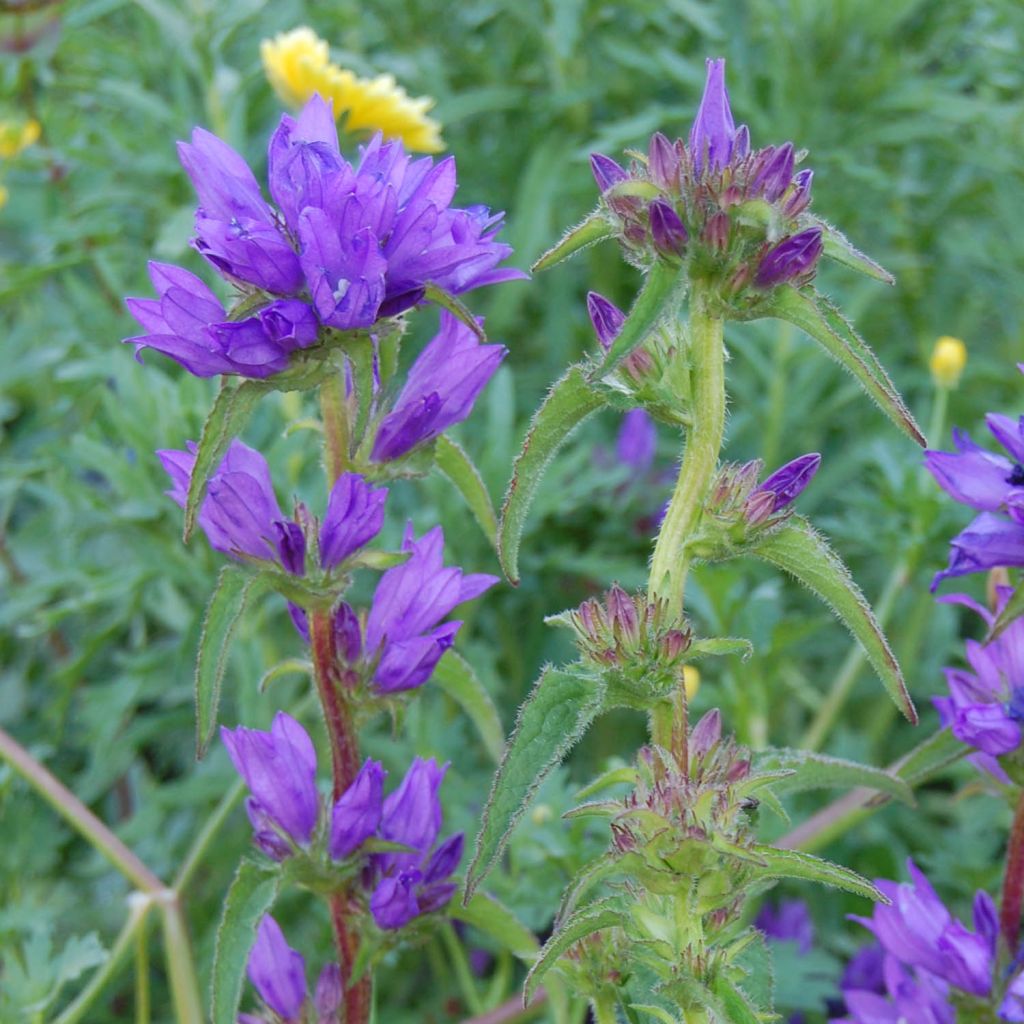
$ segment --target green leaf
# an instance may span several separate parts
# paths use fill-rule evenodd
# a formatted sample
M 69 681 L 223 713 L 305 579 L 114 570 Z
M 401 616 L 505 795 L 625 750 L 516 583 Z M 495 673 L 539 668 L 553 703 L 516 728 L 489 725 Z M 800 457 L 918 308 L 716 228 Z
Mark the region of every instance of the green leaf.
M 767 877 L 800 879 L 815 882 L 856 894 L 878 902 L 889 903 L 887 899 L 869 880 L 847 868 L 804 852 L 756 844 L 750 847 L 750 852 L 761 859 L 763 866 L 753 869 L 756 874 Z
M 524 1002 L 529 1001 L 543 977 L 573 944 L 600 930 L 625 924 L 627 916 L 611 901 L 603 901 L 582 909 L 573 915 L 548 939 L 527 976 L 524 988 Z
M 823 254 L 838 263 L 889 285 L 895 284 L 895 278 L 879 264 L 855 248 L 842 233 L 830 225 L 819 221 L 822 232 Z
M 242 991 L 245 968 L 260 920 L 273 904 L 279 887 L 280 877 L 278 869 L 243 860 L 227 893 L 217 934 L 212 973 L 211 996 L 212 1003 L 211 1016 L 213 1024 L 235 1024 Z
M 581 366 L 575 364 L 553 386 L 532 420 L 521 451 L 514 462 L 512 476 L 507 489 L 501 513 L 498 536 L 498 555 L 504 572 L 513 585 L 518 584 L 518 552 L 527 514 L 544 472 L 553 457 L 579 424 L 603 405 L 604 401 L 599 392 L 588 382 Z
M 424 299 L 432 302 L 451 313 L 462 323 L 475 333 L 480 342 L 486 342 L 486 335 L 480 323 L 464 303 L 454 295 L 433 284 L 427 284 L 424 291 Z
M 662 1008 L 648 1004 L 630 1003 L 630 1009 L 638 1011 L 646 1014 L 662 1024 L 680 1024 L 679 1018 L 673 1016 L 666 1010 Z
M 1020 582 L 1017 586 L 993 625 L 986 639 L 986 644 L 998 638 L 1011 623 L 1024 614 L 1024 582 Z
M 187 543 L 195 527 L 197 515 L 205 495 L 208 478 L 217 469 L 231 442 L 241 431 L 252 414 L 259 399 L 269 389 L 262 381 L 246 380 L 237 383 L 222 377 L 223 383 L 204 424 L 197 447 L 185 507 L 183 538 Z
M 744 994 L 733 981 L 721 973 L 715 981 L 715 992 L 724 1007 L 730 1024 L 761 1024 L 761 1019 Z M 770 1012 L 771 1007 L 763 1008 Z
M 753 654 L 753 644 L 748 639 L 742 638 L 721 637 L 695 640 L 686 653 L 686 661 L 706 656 L 724 656 L 739 655 L 744 662 Z
M 767 310 L 768 314 L 796 325 L 821 344 L 831 356 L 851 373 L 894 424 L 919 445 L 926 446 L 925 437 L 875 354 L 837 309 L 824 296 L 807 294 L 787 285 L 777 288 Z
M 578 225 L 568 230 L 561 240 L 553 247 L 543 254 L 531 267 L 531 271 L 535 272 L 547 269 L 565 260 L 576 253 L 600 241 L 614 236 L 615 232 L 612 224 L 603 214 L 599 208 L 593 212 Z
M 645 341 L 661 320 L 675 313 L 675 298 L 686 285 L 686 277 L 678 267 L 656 262 L 648 272 L 646 279 L 620 331 L 602 362 L 591 374 L 592 379 L 597 379 L 608 375 L 634 350 Z
M 492 501 L 478 470 L 464 449 L 446 435 L 440 435 L 435 446 L 435 464 L 442 474 L 453 484 L 465 501 L 492 547 L 497 548 L 497 520 Z
M 467 901 L 497 861 L 513 828 L 524 813 L 538 787 L 551 770 L 559 764 L 598 714 L 604 694 L 603 682 L 597 677 L 546 666 L 533 689 L 520 709 L 516 725 L 496 774 L 484 813 L 473 862 L 467 874 L 466 895 Z
M 532 961 L 538 953 L 539 944 L 533 933 L 523 925 L 509 909 L 489 895 L 476 892 L 466 905 L 457 905 L 454 901 L 447 911 L 452 917 L 475 927 L 494 938 L 514 955 L 524 960 Z
M 909 805 L 914 803 L 911 787 L 899 776 L 886 770 L 813 752 L 790 749 L 768 749 L 757 754 L 755 770 L 791 770 L 791 774 L 773 783 L 772 788 L 776 796 L 818 788 L 841 788 L 863 786 L 888 794 Z
M 496 763 L 500 762 L 504 746 L 504 731 L 497 708 L 488 692 L 465 659 L 453 649 L 449 649 L 440 660 L 434 671 L 433 684 L 441 689 L 462 708 L 474 724 L 489 754 Z
M 893 765 L 891 770 L 912 787 L 917 787 L 945 768 L 961 759 L 969 753 L 971 748 L 956 738 L 947 727 L 938 731 L 916 746 Z
M 207 608 L 202 627 L 195 674 L 196 733 L 197 759 L 201 759 L 205 754 L 216 730 L 222 681 L 227 665 L 231 641 L 248 601 L 267 586 L 263 576 L 253 574 L 237 566 L 230 565 L 222 568 Z
M 585 800 L 604 789 L 614 785 L 625 784 L 636 786 L 638 772 L 634 766 L 626 765 L 611 768 L 594 779 L 575 794 L 574 801 Z
M 823 600 L 858 641 L 890 696 L 911 723 L 916 724 L 917 714 L 908 692 L 898 663 L 875 617 L 863 595 L 844 565 L 822 537 L 801 517 L 794 515 L 784 527 L 767 535 L 749 548 L 750 553 L 790 573 Z

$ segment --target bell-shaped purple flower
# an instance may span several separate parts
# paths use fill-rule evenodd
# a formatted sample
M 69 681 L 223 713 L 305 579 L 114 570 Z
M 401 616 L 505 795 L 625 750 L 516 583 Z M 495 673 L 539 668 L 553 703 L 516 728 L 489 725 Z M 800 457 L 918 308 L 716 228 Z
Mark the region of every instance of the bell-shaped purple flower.
M 406 382 L 391 411 L 382 421 L 378 429 L 371 457 L 376 462 L 389 461 L 401 457 L 419 445 L 434 439 L 450 426 L 467 418 L 476 399 L 497 369 L 507 350 L 501 345 L 481 344 L 474 331 L 447 311 L 442 311 L 440 330 L 413 363 Z
M 383 781 L 387 774 L 379 762 L 367 758 L 350 787 L 338 798 L 333 807 L 328 850 L 332 859 L 338 860 L 349 856 L 367 839 L 375 833 L 381 820 L 383 795 Z
M 725 59 L 708 60 L 706 64 L 707 73 L 705 88 L 697 114 L 689 135 L 689 148 L 696 173 L 700 175 L 705 167 L 712 172 L 721 171 L 729 162 L 736 132 L 725 81 Z
M 629 410 L 625 415 L 617 437 L 616 452 L 619 461 L 640 473 L 645 472 L 653 462 L 657 446 L 657 428 L 651 416 L 643 409 Z
M 822 233 L 820 228 L 814 227 L 790 236 L 773 247 L 762 257 L 756 273 L 754 283 L 758 288 L 770 288 L 789 281 L 804 277 L 812 272 L 823 250 Z
M 801 955 L 809 953 L 813 947 L 815 934 L 814 926 L 807 904 L 801 900 L 784 900 L 776 905 L 768 903 L 763 905 L 754 921 L 754 926 L 772 940 L 795 942 Z
M 366 626 L 365 651 L 378 657 L 373 681 L 380 692 L 389 693 L 417 687 L 426 682 L 441 656 L 453 643 L 461 622 L 438 623 L 459 604 L 478 596 L 498 582 L 497 577 L 481 574 L 464 575 L 460 568 L 443 566 L 443 531 L 437 526 L 417 541 L 409 523 L 402 545 L 403 550 L 412 553 L 408 560 L 384 573 L 376 589 Z
M 1010 459 L 982 448 L 971 440 L 967 432 L 955 429 L 953 433 L 955 452 L 929 450 L 925 452 L 925 466 L 940 486 L 955 500 L 980 511 L 997 511 L 1024 503 L 1024 416 L 1016 421 L 1009 417 L 990 413 L 986 418 L 989 429 L 1010 455 Z
M 332 487 L 325 515 L 319 530 L 320 559 L 322 568 L 327 569 L 335 567 L 374 538 L 380 532 L 384 518 L 384 508 L 388 492 L 387 488 L 373 488 L 359 474 L 347 473 L 341 475 Z
M 843 995 L 850 1017 L 842 1019 L 850 1024 L 954 1024 L 957 1018 L 956 1011 L 948 997 L 949 987 L 944 981 L 922 968 L 908 968 L 896 957 L 885 954 L 881 964 L 881 989 L 877 990 L 843 986 Z
M 935 575 L 930 590 L 935 590 L 944 579 L 981 572 L 1000 567 L 1024 567 L 1024 525 L 1011 518 L 989 512 L 982 512 L 950 542 L 949 566 Z
M 307 987 L 304 957 L 288 945 L 277 922 L 268 914 L 263 917 L 258 928 L 255 943 L 249 956 L 247 968 L 249 978 L 265 1005 L 287 1024 L 298 1024 L 307 996 Z
M 300 846 L 308 843 L 316 826 L 319 810 L 319 797 L 316 785 L 316 753 L 310 737 L 298 722 L 283 712 L 277 712 L 269 732 L 239 727 L 233 730 L 221 727 L 221 736 L 234 765 L 246 783 L 252 795 L 250 814 L 254 821 L 271 822 L 286 836 Z

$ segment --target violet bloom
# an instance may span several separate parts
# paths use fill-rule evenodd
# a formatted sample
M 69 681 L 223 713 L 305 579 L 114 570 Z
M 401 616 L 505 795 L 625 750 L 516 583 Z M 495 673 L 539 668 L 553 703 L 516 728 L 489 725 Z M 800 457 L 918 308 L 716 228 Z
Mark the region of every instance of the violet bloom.
M 767 903 L 762 906 L 754 922 L 754 927 L 760 930 L 771 940 L 795 942 L 801 955 L 809 953 L 813 947 L 815 932 L 807 904 L 801 900 L 784 900 L 776 905 Z
M 407 561 L 385 572 L 378 583 L 366 624 L 365 651 L 368 657 L 377 659 L 373 679 L 378 692 L 391 693 L 418 687 L 426 682 L 444 651 L 450 648 L 461 625 L 460 621 L 437 624 L 458 605 L 478 596 L 499 581 L 496 577 L 482 574 L 464 574 L 460 568 L 443 565 L 444 532 L 438 525 L 417 541 L 410 522 L 403 538 L 402 550 L 412 554 Z
M 909 968 L 894 956 L 885 953 L 881 968 L 882 991 L 843 986 L 843 994 L 849 1016 L 845 1024 L 955 1024 L 956 1012 L 948 997 L 949 986 L 941 979 L 921 968 Z
M 474 331 L 447 311 L 442 311 L 439 332 L 423 350 L 412 365 L 405 385 L 388 414 L 378 428 L 371 455 L 372 461 L 383 462 L 399 458 L 418 446 L 439 436 L 445 429 L 468 418 L 476 399 L 497 369 L 507 351 L 502 345 L 481 344 Z
M 328 851 L 332 859 L 339 860 L 349 856 L 377 831 L 381 819 L 383 795 L 383 781 L 387 774 L 379 762 L 367 758 L 351 786 L 335 802 L 332 813 Z
M 408 852 L 391 852 L 374 855 L 372 869 L 373 887 L 370 908 L 378 927 L 389 930 L 401 928 L 419 915 L 439 910 L 448 903 L 457 886 L 447 880 L 457 868 L 462 855 L 463 837 L 460 832 L 433 849 L 442 825 L 442 813 L 438 792 L 448 766 L 416 757 L 398 789 L 386 798 L 378 834 L 381 839 L 411 847 Z
M 736 132 L 725 81 L 725 59 L 706 60 L 706 80 L 705 89 L 689 137 L 689 148 L 696 172 L 700 174 L 705 166 L 711 171 L 720 171 L 728 164 L 732 156 Z
M 1000 567 L 1024 567 L 1024 524 L 994 513 L 982 512 L 951 541 L 948 567 L 934 576 L 930 589 L 934 592 L 944 579 L 981 572 Z
M 624 415 L 617 439 L 616 452 L 619 461 L 639 473 L 645 472 L 652 464 L 656 453 L 657 443 L 657 432 L 655 422 L 644 409 L 638 408 L 629 411 Z
M 268 464 L 260 453 L 235 439 L 211 478 L 197 518 L 212 547 L 235 558 L 275 562 L 292 575 L 305 575 L 306 541 L 301 524 L 283 515 L 274 492 Z M 358 474 L 344 474 L 334 483 L 319 534 L 321 569 L 332 570 L 375 537 L 383 523 L 387 488 L 374 489 Z M 196 444 L 190 441 L 186 451 L 162 450 L 157 453 L 174 486 L 166 494 L 184 508 L 196 457 Z
M 823 251 L 822 230 L 816 227 L 805 230 L 785 239 L 766 252 L 759 263 L 754 282 L 758 288 L 771 288 L 783 283 L 790 282 L 798 283 L 812 273 Z
M 305 847 L 312 837 L 319 816 L 319 796 L 316 785 L 316 754 L 312 741 L 302 725 L 283 712 L 277 712 L 269 732 L 239 727 L 233 730 L 221 727 L 221 736 L 233 764 L 246 783 L 251 793 L 247 808 L 255 829 L 254 842 L 273 859 L 280 860 L 290 852 L 286 841 Z
M 811 481 L 819 468 L 821 460 L 820 454 L 808 453 L 786 463 L 767 477 L 748 496 L 744 505 L 744 515 L 749 526 L 762 523 L 770 516 L 789 507 Z M 747 466 L 757 466 L 761 463 L 751 463 Z

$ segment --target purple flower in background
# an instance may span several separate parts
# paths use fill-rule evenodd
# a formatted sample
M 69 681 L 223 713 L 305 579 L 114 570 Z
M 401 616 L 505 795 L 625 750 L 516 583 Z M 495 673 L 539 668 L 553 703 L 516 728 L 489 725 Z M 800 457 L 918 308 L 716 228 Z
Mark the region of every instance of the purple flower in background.
M 280 299 L 270 302 L 254 315 L 239 321 L 230 321 L 222 304 L 199 278 L 184 269 L 151 261 L 149 271 L 158 299 L 128 298 L 126 302 L 130 311 L 148 333 L 124 339 L 136 346 L 137 355 L 145 348 L 151 348 L 173 358 L 195 376 L 208 377 L 220 374 L 236 374 L 262 379 L 286 369 L 293 351 L 316 344 L 319 325 L 309 304 L 293 299 Z
M 367 758 L 352 784 L 336 801 L 332 810 L 329 844 L 329 853 L 332 859 L 342 859 L 352 854 L 362 843 L 376 832 L 381 820 L 383 793 L 383 781 L 387 774 L 379 762 Z
M 638 473 L 644 473 L 652 464 L 656 453 L 657 443 L 657 431 L 654 421 L 644 409 L 637 408 L 629 411 L 624 416 L 617 439 L 616 452 L 619 461 L 632 468 Z
M 444 535 L 439 525 L 416 541 L 410 522 L 405 532 L 402 549 L 412 554 L 407 561 L 385 572 L 378 583 L 366 624 L 365 649 L 368 656 L 378 658 L 373 678 L 377 689 L 385 694 L 421 686 L 429 677 L 441 656 L 452 644 L 461 625 L 460 621 L 437 624 L 458 605 L 478 596 L 498 582 L 497 577 L 481 574 L 464 574 L 458 567 L 445 567 L 443 563 Z
M 754 927 L 760 930 L 770 939 L 778 941 L 790 941 L 795 943 L 801 955 L 809 953 L 813 946 L 815 932 L 813 923 L 806 903 L 801 900 L 784 900 L 776 905 L 770 904 L 763 905 L 754 921 Z
M 762 288 L 771 288 L 783 283 L 803 278 L 812 273 L 823 250 L 822 233 L 820 228 L 811 228 L 785 239 L 769 250 L 761 259 L 754 280 L 756 286 Z
M 307 987 L 304 957 L 288 945 L 279 926 L 273 917 L 268 914 L 263 917 L 258 928 L 255 942 L 249 956 L 247 971 L 250 980 L 260 997 L 269 1009 L 288 1024 L 298 1022 L 307 997 Z
M 274 853 L 286 848 L 282 836 L 301 846 L 308 844 L 316 825 L 319 812 L 319 797 L 316 785 L 316 753 L 310 737 L 298 722 L 283 712 L 277 712 L 269 732 L 239 727 L 233 730 L 221 727 L 221 736 L 233 764 L 248 786 L 251 796 L 248 804 L 250 817 L 257 829 L 254 839 L 262 849 L 275 859 L 283 859 Z M 261 831 L 269 834 L 261 839 Z
M 476 399 L 497 369 L 507 350 L 501 345 L 481 344 L 475 332 L 447 311 L 442 311 L 440 330 L 413 363 L 406 382 L 391 411 L 382 421 L 378 429 L 371 457 L 376 462 L 390 461 L 406 454 L 418 445 L 434 439 L 450 426 L 467 418 Z
M 850 1016 L 846 1020 L 852 1024 L 955 1024 L 956 1011 L 948 999 L 948 985 L 922 968 L 908 968 L 895 956 L 885 954 L 880 965 L 880 989 L 864 989 L 843 984 L 843 996 Z
M 710 171 L 720 171 L 728 164 L 732 156 L 736 130 L 730 106 L 728 93 L 725 83 L 725 59 L 706 60 L 706 80 L 705 89 L 689 137 L 689 147 L 695 169 L 699 176 L 705 164 Z
M 936 574 L 930 588 L 933 592 L 944 579 L 980 572 L 1001 567 L 1024 567 L 1024 524 L 995 513 L 982 512 L 960 533 L 950 541 L 950 555 L 948 568 Z
M 457 868 L 462 855 L 463 835 L 456 834 L 432 850 L 442 827 L 442 813 L 438 792 L 448 765 L 438 766 L 436 761 L 415 758 L 398 789 L 386 798 L 378 834 L 383 839 L 410 847 L 410 852 L 391 852 L 374 855 L 372 873 L 374 887 L 370 902 L 370 909 L 378 926 L 384 929 L 399 929 L 419 915 L 435 911 L 447 904 L 457 886 L 446 881 Z
M 873 942 L 861 948 L 850 960 L 844 970 L 840 984 L 841 990 L 852 989 L 884 993 L 885 987 L 883 968 L 886 955 L 880 944 Z

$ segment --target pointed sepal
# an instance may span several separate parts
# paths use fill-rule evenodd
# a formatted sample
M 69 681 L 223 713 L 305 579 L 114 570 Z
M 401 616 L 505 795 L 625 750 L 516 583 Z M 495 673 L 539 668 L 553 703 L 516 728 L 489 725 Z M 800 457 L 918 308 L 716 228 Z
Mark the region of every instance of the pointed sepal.
M 599 208 L 593 212 L 579 224 L 568 230 L 561 240 L 538 259 L 531 268 L 532 272 L 542 271 L 554 266 L 586 248 L 615 235 L 615 228 Z
M 826 223 L 812 218 L 816 226 L 820 227 L 822 231 L 823 255 L 842 265 L 888 285 L 895 285 L 895 277 L 878 263 L 855 248 L 840 231 Z

